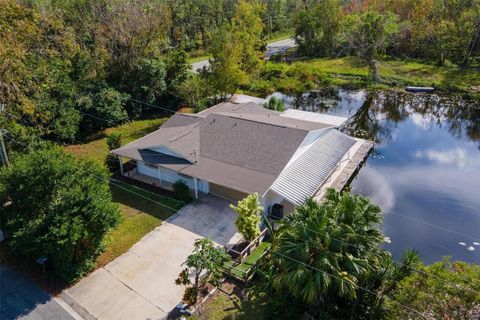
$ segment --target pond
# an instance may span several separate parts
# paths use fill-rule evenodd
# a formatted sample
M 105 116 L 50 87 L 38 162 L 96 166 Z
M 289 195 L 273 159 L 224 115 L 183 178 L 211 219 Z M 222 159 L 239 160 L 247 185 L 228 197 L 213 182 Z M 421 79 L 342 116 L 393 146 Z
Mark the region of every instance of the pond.
M 392 252 L 395 259 L 399 259 L 405 249 L 415 249 L 419 251 L 424 262 L 429 263 L 440 260 L 444 256 L 451 256 L 455 259 L 480 264 L 480 102 L 467 102 L 457 97 L 421 94 L 412 94 L 400 91 L 349 91 L 341 89 L 327 89 L 308 93 L 299 96 L 289 96 L 278 93 L 273 94 L 285 103 L 286 107 L 347 117 L 348 121 L 341 130 L 349 134 L 375 140 L 375 149 L 352 183 L 352 192 L 367 196 L 383 209 L 383 229 L 386 239 L 383 247 Z

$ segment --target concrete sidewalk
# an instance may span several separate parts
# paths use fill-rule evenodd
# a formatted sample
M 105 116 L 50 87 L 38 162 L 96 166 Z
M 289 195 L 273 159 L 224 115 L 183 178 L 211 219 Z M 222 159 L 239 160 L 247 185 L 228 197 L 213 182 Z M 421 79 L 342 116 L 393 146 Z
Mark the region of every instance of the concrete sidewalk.
M 234 223 L 236 215 L 228 206 L 228 202 L 222 199 L 208 195 L 186 206 L 153 231 L 148 234 L 125 253 L 104 267 L 97 270 L 74 286 L 62 292 L 62 298 L 70 304 L 79 313 L 87 319 L 163 319 L 182 299 L 185 288 L 175 285 L 174 281 L 183 268 L 181 265 L 192 251 L 195 240 L 202 237 L 207 237 L 222 245 L 226 245 L 236 234 L 236 229 Z

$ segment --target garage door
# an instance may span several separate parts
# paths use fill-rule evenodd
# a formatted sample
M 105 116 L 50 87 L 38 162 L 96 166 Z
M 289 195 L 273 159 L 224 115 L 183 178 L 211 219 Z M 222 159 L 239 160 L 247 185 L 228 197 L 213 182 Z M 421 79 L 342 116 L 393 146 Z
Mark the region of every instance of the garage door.
M 214 194 L 231 201 L 236 203 L 240 200 L 244 199 L 248 194 L 221 186 L 216 184 L 211 183 L 209 184 L 210 192 L 210 193 Z

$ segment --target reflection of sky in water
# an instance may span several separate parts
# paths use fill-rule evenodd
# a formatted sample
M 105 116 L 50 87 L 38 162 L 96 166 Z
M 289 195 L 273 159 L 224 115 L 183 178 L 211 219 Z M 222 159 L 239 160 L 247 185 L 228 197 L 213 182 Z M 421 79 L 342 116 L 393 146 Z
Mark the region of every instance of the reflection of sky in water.
M 480 184 L 480 157 L 479 142 L 453 136 L 444 124 L 446 120 L 445 115 L 420 114 L 408 106 L 403 108 L 408 116 L 396 121 L 389 120 L 388 110 L 377 110 L 373 116 L 381 128 L 380 132 L 388 131 L 388 139 L 383 139 L 376 145 L 374 155 L 369 158 L 352 185 L 353 191 L 368 196 L 381 207 L 384 213 L 384 233 L 392 241 L 384 245 L 397 259 L 405 249 L 413 248 L 419 250 L 424 261 L 428 263 L 439 260 L 446 255 L 450 255 L 454 258 L 471 262 L 480 263 Z M 339 91 L 342 98 L 330 108 L 318 111 L 343 116 L 351 116 L 360 108 L 365 98 L 363 94 L 356 92 L 348 97 L 344 91 Z M 435 225 L 470 236 L 471 238 L 431 226 Z M 301 108 L 307 110 L 316 110 L 311 106 Z M 461 122 L 465 118 L 452 120 Z M 313 103 L 318 104 L 318 97 Z

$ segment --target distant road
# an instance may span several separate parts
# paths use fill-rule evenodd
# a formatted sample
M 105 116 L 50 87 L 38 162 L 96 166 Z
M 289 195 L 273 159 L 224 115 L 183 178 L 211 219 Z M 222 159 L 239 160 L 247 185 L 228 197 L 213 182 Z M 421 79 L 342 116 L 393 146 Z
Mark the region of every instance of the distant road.
M 272 55 L 276 54 L 281 53 L 285 51 L 290 48 L 294 47 L 296 44 L 295 45 L 295 40 L 292 38 L 282 40 L 278 41 L 267 44 L 266 57 L 267 61 Z
M 285 51 L 286 50 L 295 46 L 295 40 L 292 38 L 282 40 L 278 41 L 267 44 L 266 53 L 266 59 L 269 59 L 272 55 L 280 53 Z M 192 69 L 195 73 L 196 72 L 204 67 L 208 67 L 209 65 L 208 59 L 200 61 L 193 63 L 192 64 Z

